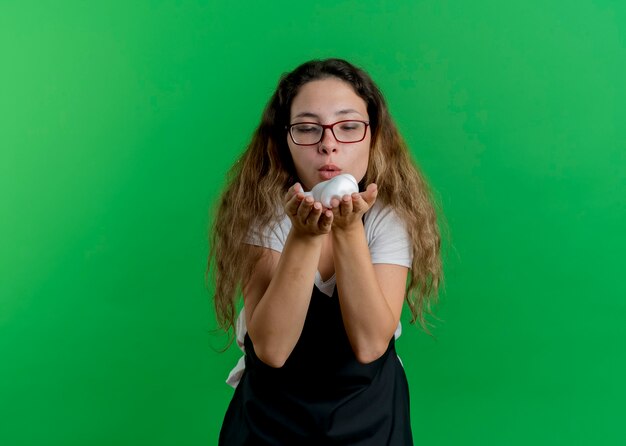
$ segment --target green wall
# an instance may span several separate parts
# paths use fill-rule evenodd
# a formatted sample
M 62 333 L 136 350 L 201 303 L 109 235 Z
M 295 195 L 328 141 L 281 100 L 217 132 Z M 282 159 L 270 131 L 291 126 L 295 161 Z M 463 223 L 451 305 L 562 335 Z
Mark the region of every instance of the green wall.
M 386 93 L 392 113 L 441 202 L 449 227 L 445 252 L 446 279 L 433 338 L 407 325 L 398 346 L 410 383 L 415 444 L 442 445 L 626 445 L 626 354 L 624 261 L 626 217 L 626 4 L 620 0 L 328 1 L 309 2 L 125 1 L 0 1 L 0 444 L 5 445 L 214 445 L 232 391 L 223 381 L 239 355 L 235 348 L 218 354 L 226 339 L 210 333 L 215 326 L 209 291 L 204 288 L 208 221 L 226 171 L 249 138 L 280 74 L 313 57 L 344 56 L 367 69 Z

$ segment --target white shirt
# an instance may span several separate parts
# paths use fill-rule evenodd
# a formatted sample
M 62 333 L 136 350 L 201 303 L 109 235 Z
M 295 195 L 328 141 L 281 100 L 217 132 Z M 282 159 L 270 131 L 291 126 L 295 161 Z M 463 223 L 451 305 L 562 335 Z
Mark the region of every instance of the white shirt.
M 364 215 L 364 228 L 372 263 L 391 264 L 399 265 L 410 268 L 412 260 L 411 242 L 404 223 L 396 214 L 392 208 L 376 202 L 372 208 Z M 291 227 L 291 220 L 286 215 L 273 228 L 253 229 L 248 237 L 247 242 L 253 245 L 265 247 L 281 253 Z M 237 344 L 244 353 L 227 378 L 226 383 L 233 387 L 237 386 L 245 368 L 245 358 L 244 339 L 247 332 L 245 313 L 243 307 L 236 322 L 236 338 Z M 326 281 L 323 281 L 318 270 L 315 276 L 314 284 L 320 291 L 329 296 L 333 295 L 336 282 L 335 274 Z M 400 335 L 402 331 L 400 322 L 394 334 L 396 340 Z M 261 239 L 260 231 L 266 236 L 265 244 Z

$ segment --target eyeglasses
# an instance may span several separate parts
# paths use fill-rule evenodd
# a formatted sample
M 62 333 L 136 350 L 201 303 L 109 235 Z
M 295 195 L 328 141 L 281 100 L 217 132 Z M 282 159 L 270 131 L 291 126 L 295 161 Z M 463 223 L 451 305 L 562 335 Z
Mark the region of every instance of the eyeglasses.
M 341 143 L 355 143 L 364 140 L 366 135 L 369 122 L 356 120 L 345 120 L 326 125 L 312 122 L 300 122 L 286 126 L 293 142 L 297 145 L 308 146 L 317 144 L 323 139 L 324 131 L 329 128 L 336 140 Z

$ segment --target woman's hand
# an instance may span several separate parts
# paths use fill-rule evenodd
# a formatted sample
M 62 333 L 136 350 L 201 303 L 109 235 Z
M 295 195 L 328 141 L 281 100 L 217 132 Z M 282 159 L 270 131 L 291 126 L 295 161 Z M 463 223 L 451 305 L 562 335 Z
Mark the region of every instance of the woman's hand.
M 344 195 L 341 199 L 333 198 L 331 201 L 333 217 L 332 224 L 332 229 L 340 231 L 343 230 L 348 230 L 357 224 L 362 225 L 362 216 L 372 207 L 376 200 L 377 194 L 377 185 L 374 183 L 368 185 L 365 192 L 359 193 L 354 193 L 351 195 Z
M 333 212 L 328 209 L 323 209 L 321 202 L 315 202 L 313 197 L 304 195 L 302 187 L 299 183 L 295 183 L 288 191 L 285 198 L 285 211 L 291 220 L 292 224 L 292 230 L 301 235 L 307 235 L 314 236 L 326 234 L 330 232 L 333 221 Z

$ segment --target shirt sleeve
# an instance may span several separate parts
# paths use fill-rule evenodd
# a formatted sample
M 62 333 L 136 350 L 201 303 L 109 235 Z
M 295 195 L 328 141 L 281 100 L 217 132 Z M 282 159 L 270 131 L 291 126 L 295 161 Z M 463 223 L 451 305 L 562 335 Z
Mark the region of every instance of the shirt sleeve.
M 412 244 L 404 222 L 398 216 L 391 207 L 376 203 L 370 211 L 365 215 L 364 226 L 372 263 L 381 263 L 401 265 L 410 268 L 412 264 Z
M 282 253 L 287 237 L 291 228 L 291 222 L 286 215 L 282 220 L 273 225 L 266 226 L 261 228 L 257 227 L 252 227 L 246 239 L 246 243 L 257 246 L 268 248 L 278 252 Z

